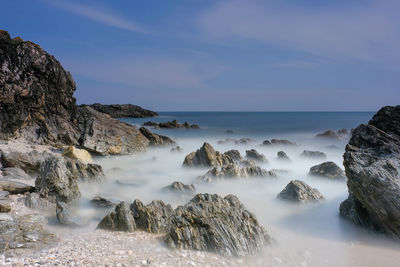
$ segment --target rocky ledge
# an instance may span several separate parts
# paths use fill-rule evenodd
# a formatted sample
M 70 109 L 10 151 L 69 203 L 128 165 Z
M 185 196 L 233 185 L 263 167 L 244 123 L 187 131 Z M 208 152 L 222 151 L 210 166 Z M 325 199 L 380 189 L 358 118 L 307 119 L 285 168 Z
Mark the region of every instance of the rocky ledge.
M 128 104 L 115 104 L 105 105 L 98 103 L 93 103 L 95 104 L 87 105 L 80 105 L 83 106 L 88 106 L 100 112 L 105 113 L 109 115 L 113 118 L 120 118 L 124 117 L 139 118 L 151 117 L 158 116 L 158 113 L 150 110 L 144 109 L 141 107 L 136 105 Z
M 400 238 L 400 151 L 400 106 L 386 106 L 377 112 L 367 125 L 363 124 L 352 131 L 352 136 L 346 148 L 344 156 L 344 164 L 349 192 L 349 198 L 340 205 L 340 214 L 357 224 L 388 234 L 396 238 Z
M 172 120 L 174 121 L 162 122 L 158 123 L 150 121 L 143 123 L 143 126 L 150 126 L 156 128 L 176 129 L 178 128 L 189 129 L 198 129 L 200 128 L 199 125 L 195 124 L 190 124 L 187 122 L 183 122 L 185 123 L 181 124 L 176 120 Z

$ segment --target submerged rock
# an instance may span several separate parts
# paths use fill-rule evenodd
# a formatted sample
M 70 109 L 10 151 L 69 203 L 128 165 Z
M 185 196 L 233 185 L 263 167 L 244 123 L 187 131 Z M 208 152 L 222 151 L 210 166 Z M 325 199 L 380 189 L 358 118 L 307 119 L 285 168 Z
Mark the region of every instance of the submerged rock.
M 176 181 L 171 184 L 167 186 L 162 188 L 162 191 L 170 193 L 181 194 L 186 195 L 190 195 L 195 193 L 196 189 L 194 185 L 192 184 L 188 185 L 184 184 L 181 182 Z
M 57 208 L 56 207 L 55 203 L 49 201 L 45 198 L 41 197 L 38 193 L 32 192 L 33 193 L 24 194 L 26 195 L 25 200 L 24 202 L 27 207 L 32 209 L 47 210 L 54 210 Z
M 89 106 L 94 109 L 100 112 L 105 113 L 109 115 L 114 118 L 130 117 L 135 118 L 141 118 L 158 116 L 158 113 L 155 112 L 150 110 L 144 109 L 141 107 L 136 105 L 128 104 L 116 104 L 104 105 L 99 103 L 96 103 L 92 104 L 87 106 Z
M 246 150 L 246 158 L 259 162 L 267 162 L 267 160 L 264 154 L 260 154 L 257 150 L 253 149 L 249 149 L 251 150 Z
M 278 198 L 289 201 L 296 202 L 306 203 L 311 202 L 316 202 L 324 200 L 324 198 L 322 194 L 316 189 L 311 187 L 304 182 L 299 180 L 293 180 L 278 194 Z
M 309 158 L 321 159 L 325 159 L 327 157 L 325 153 L 320 151 L 314 151 L 304 150 L 301 154 L 301 156 Z
M 279 151 L 278 153 L 277 151 L 277 155 L 278 159 L 283 160 L 289 161 L 290 159 L 287 154 L 283 151 Z
M 337 135 L 338 134 L 342 136 L 345 136 L 349 134 L 349 131 L 346 129 L 341 129 L 337 131 Z
M 211 145 L 206 142 L 205 142 L 202 147 L 195 152 L 193 152 L 187 155 L 184 160 L 183 165 L 184 166 L 197 167 L 195 166 L 202 167 L 223 166 L 228 164 L 233 163 L 233 159 L 226 155 L 214 150 L 214 149 Z
M 352 132 L 352 136 L 346 148 L 344 156 L 344 164 L 349 192 L 349 198 L 341 204 L 340 209 L 341 214 L 355 223 L 364 226 L 383 232 L 396 238 L 400 238 L 400 167 L 400 106 L 391 107 L 387 106 L 378 111 L 367 125 L 363 124 L 359 126 Z
M 166 238 L 165 242 L 169 247 L 183 249 L 191 249 L 203 251 L 209 251 L 229 256 L 241 256 L 254 253 L 262 249 L 263 246 L 270 243 L 272 239 L 263 227 L 259 225 L 255 215 L 245 209 L 245 208 L 235 196 L 229 195 L 224 198 L 217 195 L 203 194 L 198 194 L 189 202 L 183 206 L 177 208 L 171 222 L 171 229 Z
M 337 140 L 341 140 L 341 136 L 333 131 L 332 130 L 328 130 L 322 133 L 317 134 L 316 137 L 319 138 L 324 139 Z
M 310 168 L 309 175 L 325 177 L 331 179 L 346 179 L 346 176 L 343 170 L 337 165 L 334 162 L 328 161 L 312 167 Z

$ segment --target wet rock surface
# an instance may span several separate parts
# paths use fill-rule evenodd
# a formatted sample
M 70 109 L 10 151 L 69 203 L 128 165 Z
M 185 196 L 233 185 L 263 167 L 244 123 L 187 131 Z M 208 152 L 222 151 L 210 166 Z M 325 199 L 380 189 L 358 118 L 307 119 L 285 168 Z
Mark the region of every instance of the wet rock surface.
M 100 195 L 93 197 L 90 201 L 91 204 L 97 207 L 103 208 L 107 208 L 112 207 L 118 205 L 121 201 L 110 198 L 103 196 L 98 196 Z
M 310 168 L 309 175 L 316 176 L 325 177 L 331 179 L 336 179 L 341 180 L 346 179 L 346 176 L 344 171 L 336 164 L 334 162 L 328 161 L 312 167 Z
M 344 164 L 349 192 L 349 198 L 341 204 L 340 209 L 341 214 L 355 223 L 361 225 L 383 232 L 396 238 L 400 238 L 400 201 L 399 197 L 400 191 L 400 110 L 400 106 L 384 107 L 376 113 L 367 125 L 363 124 L 354 129 L 350 140 L 346 148 L 344 156 Z
M 318 202 L 324 200 L 324 198 L 322 194 L 315 188 L 310 187 L 309 185 L 302 181 L 298 180 L 293 180 L 289 182 L 289 184 L 276 196 L 280 199 L 293 202 L 305 203 L 312 202 Z
M 70 210 L 67 204 L 63 202 L 60 201 L 56 203 L 56 217 L 59 223 L 66 226 L 73 227 L 77 227 L 82 225 L 82 223 L 79 218 L 72 215 Z
M 141 118 L 158 116 L 158 113 L 150 110 L 145 109 L 139 106 L 130 104 L 115 104 L 105 105 L 98 103 L 93 103 L 95 104 L 87 105 L 87 107 L 88 106 L 100 112 L 105 113 L 109 115 L 114 118 L 130 117 L 135 118 Z M 86 106 L 85 104 L 81 106 Z

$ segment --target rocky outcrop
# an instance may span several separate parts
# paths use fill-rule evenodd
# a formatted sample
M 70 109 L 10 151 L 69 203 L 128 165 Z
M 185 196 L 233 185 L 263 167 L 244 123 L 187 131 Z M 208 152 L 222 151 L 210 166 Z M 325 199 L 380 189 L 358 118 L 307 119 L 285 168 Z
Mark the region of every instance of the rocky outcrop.
M 7 213 L 11 211 L 11 205 L 9 203 L 5 202 L 0 202 L 0 213 Z
M 181 195 L 191 195 L 195 193 L 196 189 L 194 185 L 192 184 L 188 185 L 181 183 L 183 182 L 176 181 L 171 184 L 162 188 L 163 193 L 164 192 L 176 194 Z
M 243 160 L 243 159 L 239 151 L 234 149 L 224 152 L 224 156 L 225 155 L 229 157 L 233 160 L 238 162 Z
M 136 225 L 131 211 L 130 206 L 127 202 L 122 202 L 116 206 L 115 210 L 110 213 L 103 218 L 98 225 L 98 228 L 108 230 L 115 231 L 132 232 L 136 229 Z
M 257 162 L 267 162 L 267 160 L 264 154 L 259 153 L 258 151 L 254 149 L 249 149 L 251 150 L 246 150 L 246 158 L 252 160 L 253 160 Z
M 26 214 L 22 215 L 10 214 L 0 214 L 0 254 L 4 254 L 7 256 L 17 256 L 25 251 L 29 253 L 32 250 L 38 250 L 48 245 L 56 240 L 55 235 L 45 230 L 46 219 L 42 215 L 36 214 Z
M 166 233 L 170 228 L 170 223 L 171 217 L 174 211 L 171 205 L 167 204 L 160 200 L 153 201 L 147 205 L 143 205 L 143 203 L 139 200 L 135 200 L 131 205 L 131 209 L 133 216 L 137 229 L 138 229 L 152 233 Z
M 308 158 L 319 159 L 326 159 L 326 157 L 327 157 L 325 153 L 320 151 L 316 151 L 304 150 L 300 155 L 300 156 Z
M 316 176 L 325 177 L 331 179 L 346 179 L 346 177 L 344 171 L 337 165 L 334 162 L 328 161 L 312 167 L 310 168 L 309 175 Z
M 76 85 L 69 72 L 63 69 L 60 63 L 36 44 L 17 38 L 11 39 L 8 33 L 0 30 L 0 86 L 1 90 L 0 95 L 0 139 L 21 139 L 30 143 L 47 144 L 58 147 L 66 145 L 73 145 L 84 148 L 90 152 L 103 155 L 114 154 L 129 154 L 142 151 L 149 145 L 149 140 L 145 137 L 133 126 L 112 118 L 107 114 L 99 112 L 88 106 L 76 106 L 76 101 L 73 95 L 76 89 Z
M 183 166 L 192 167 L 207 167 L 222 166 L 234 163 L 233 159 L 228 156 L 217 151 L 209 144 L 205 142 L 202 147 L 195 152 L 189 154 L 184 158 Z
M 306 203 L 311 202 L 316 202 L 324 200 L 324 198 L 322 194 L 316 189 L 311 187 L 304 182 L 299 180 L 293 180 L 289 182 L 289 184 L 278 194 L 278 198 L 280 199 L 289 201 L 294 202 Z
M 254 214 L 246 210 L 236 196 L 229 195 L 223 198 L 217 195 L 203 194 L 198 194 L 189 202 L 183 206 L 177 208 L 171 222 L 171 229 L 168 234 L 165 242 L 169 247 L 183 249 L 190 249 L 204 251 L 209 251 L 229 256 L 241 256 L 254 253 L 258 251 L 265 245 L 271 243 L 271 238 L 263 227 L 260 226 Z
M 128 104 L 115 104 L 105 105 L 98 103 L 93 103 L 95 104 L 87 105 L 87 107 L 88 106 L 100 112 L 105 113 L 109 115 L 114 118 L 130 117 L 135 118 L 141 118 L 158 116 L 158 113 L 155 112 L 150 110 L 144 109 L 141 107 L 136 105 Z M 85 104 L 81 106 L 86 106 Z
M 352 131 L 352 136 L 346 148 L 344 156 L 344 164 L 349 192 L 349 198 L 340 205 L 340 213 L 357 224 L 369 227 L 379 231 L 383 232 L 396 238 L 400 238 L 400 164 L 400 106 L 393 107 L 385 107 L 378 111 L 367 125 L 362 124 Z
M 284 146 L 296 146 L 297 144 L 288 140 L 284 139 L 271 139 L 271 141 L 267 140 L 263 141 L 263 145 L 267 145 Z
M 220 140 L 216 143 L 221 144 L 227 144 L 242 145 L 246 145 L 251 143 L 255 141 L 249 138 L 241 138 L 239 139 L 227 138 L 224 140 Z
M 139 130 L 143 136 L 144 135 L 149 141 L 151 146 L 161 146 L 172 145 L 176 145 L 176 143 L 170 138 L 166 136 L 160 135 L 155 134 L 151 132 L 151 131 L 144 127 L 141 127 Z
M 335 132 L 331 130 L 328 130 L 322 133 L 317 134 L 316 137 L 317 138 L 329 140 L 341 140 L 341 136 L 337 133 L 335 133 Z
M 149 126 L 157 128 L 176 129 L 182 128 L 185 129 L 198 129 L 200 128 L 199 125 L 195 124 L 190 124 L 187 122 L 183 122 L 185 123 L 181 124 L 176 120 L 172 120 L 174 121 L 163 122 L 157 123 L 149 121 L 144 123 L 143 122 L 143 126 Z
M 278 151 L 277 153 L 277 157 L 280 161 L 281 160 L 289 161 L 290 159 L 287 154 L 283 151 Z

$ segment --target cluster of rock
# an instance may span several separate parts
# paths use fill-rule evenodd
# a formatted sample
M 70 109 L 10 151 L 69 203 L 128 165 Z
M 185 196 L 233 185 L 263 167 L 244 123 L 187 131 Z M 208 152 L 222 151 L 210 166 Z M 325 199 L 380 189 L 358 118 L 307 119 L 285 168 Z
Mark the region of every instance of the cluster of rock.
M 297 144 L 288 140 L 282 139 L 273 139 L 269 140 L 265 140 L 262 145 L 271 146 L 269 145 L 280 146 L 296 146 Z
M 328 130 L 322 133 L 317 134 L 315 137 L 317 138 L 329 140 L 341 140 L 345 137 L 347 137 L 349 133 L 347 129 L 341 129 L 336 132 L 332 131 L 333 130 Z
M 13 139 L 20 139 L 30 143 L 47 144 L 54 146 L 74 145 L 85 149 L 91 152 L 103 155 L 114 154 L 129 154 L 144 150 L 151 143 L 140 131 L 133 126 L 112 118 L 107 114 L 97 111 L 89 106 L 76 106 L 76 101 L 73 96 L 76 86 L 72 77 L 55 58 L 47 53 L 38 45 L 28 41 L 24 41 L 20 38 L 11 39 L 8 33 L 4 31 L 0 31 L 0 81 L 0 133 L 0 139 L 6 140 Z
M 120 203 L 111 213 L 105 216 L 98 226 L 98 228 L 116 231 L 124 231 L 131 232 L 137 230 L 142 230 L 151 233 L 164 233 L 166 236 L 164 241 L 166 245 L 173 248 L 190 249 L 215 252 L 224 255 L 229 255 L 240 256 L 250 254 L 260 250 L 265 245 L 271 243 L 272 240 L 264 228 L 260 226 L 255 216 L 245 208 L 235 196 L 229 195 L 223 198 L 217 195 L 203 194 L 199 194 L 183 206 L 179 206 L 175 210 L 168 204 L 166 204 L 162 201 L 154 201 L 147 205 L 143 205 L 139 200 L 135 200 L 131 205 L 125 202 Z
M 183 122 L 185 123 L 181 124 L 176 120 L 172 120 L 174 121 L 162 122 L 158 123 L 150 121 L 143 123 L 143 126 L 150 126 L 156 128 L 176 129 L 178 128 L 191 129 L 198 129 L 200 128 L 199 125 L 195 124 L 190 124 L 187 122 Z
M 352 131 L 352 136 L 346 148 L 344 155 L 344 164 L 349 192 L 349 197 L 340 206 L 340 214 L 357 224 L 383 232 L 396 238 L 400 238 L 400 123 L 400 106 L 385 106 L 375 114 L 368 124 L 362 124 Z
M 87 105 L 80 105 L 83 106 L 88 106 L 102 113 L 105 113 L 109 115 L 113 118 L 124 118 L 122 117 L 140 118 L 151 117 L 158 116 L 158 113 L 155 112 L 150 110 L 144 109 L 141 107 L 136 105 L 128 104 L 114 104 L 106 105 L 98 103 L 93 103 L 95 104 Z
M 221 144 L 227 144 L 242 145 L 246 145 L 251 143 L 255 141 L 250 138 L 243 138 L 237 139 L 231 138 L 227 138 L 224 140 L 220 140 L 216 143 Z

